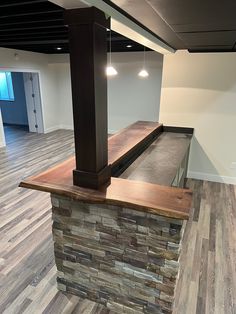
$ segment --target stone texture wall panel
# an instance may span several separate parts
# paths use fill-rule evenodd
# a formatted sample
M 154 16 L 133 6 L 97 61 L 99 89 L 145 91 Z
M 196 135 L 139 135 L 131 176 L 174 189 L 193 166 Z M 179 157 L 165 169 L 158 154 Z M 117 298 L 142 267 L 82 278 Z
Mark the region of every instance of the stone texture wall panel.
M 179 257 L 184 226 L 184 221 L 161 216 L 121 207 L 98 204 L 88 204 L 64 197 L 52 195 L 53 229 L 53 234 L 55 253 L 55 258 L 58 271 L 58 289 L 102 304 L 114 312 L 131 314 L 152 313 L 168 314 L 172 312 L 176 282 L 179 268 Z

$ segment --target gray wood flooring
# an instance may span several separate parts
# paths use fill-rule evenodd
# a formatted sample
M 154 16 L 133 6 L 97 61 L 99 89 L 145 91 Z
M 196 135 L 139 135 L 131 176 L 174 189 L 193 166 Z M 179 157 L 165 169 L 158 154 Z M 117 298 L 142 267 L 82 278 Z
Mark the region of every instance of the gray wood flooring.
M 45 169 L 65 159 L 73 153 L 73 132 L 62 130 L 43 135 L 28 133 L 21 130 L 19 134 L 8 128 L 7 140 L 8 146 L 0 150 L 0 313 L 27 313 L 31 314 L 40 313 L 67 313 L 80 314 L 109 313 L 109 311 L 94 303 L 58 292 L 56 286 L 56 271 L 54 263 L 52 238 L 51 233 L 51 215 L 49 194 L 45 193 L 18 188 L 18 184 L 22 178 Z M 206 313 L 229 314 L 236 314 L 236 186 L 193 180 L 189 180 L 188 185 L 195 193 L 191 218 L 187 225 L 183 246 L 180 277 L 176 292 L 175 314 L 202 314 Z

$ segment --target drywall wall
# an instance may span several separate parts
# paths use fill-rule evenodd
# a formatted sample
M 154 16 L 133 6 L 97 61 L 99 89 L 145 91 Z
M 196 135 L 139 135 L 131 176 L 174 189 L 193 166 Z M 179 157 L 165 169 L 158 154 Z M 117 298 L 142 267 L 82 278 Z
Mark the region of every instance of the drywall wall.
M 133 122 L 137 120 L 158 120 L 163 59 L 160 54 L 153 52 L 146 52 L 147 67 L 150 75 L 147 79 L 138 78 L 137 74 L 142 67 L 143 53 L 141 52 L 135 53 L 130 52 L 126 53 L 112 53 L 112 60 L 119 73 L 117 76 L 108 80 L 108 120 L 109 132 L 113 133 Z M 38 72 L 40 79 L 43 117 L 46 133 L 60 128 L 73 128 L 72 111 L 71 86 L 70 77 L 69 55 L 49 55 L 10 49 L 0 48 L 0 69 L 21 72 Z
M 137 75 L 143 66 L 143 53 L 139 52 L 133 53 L 129 52 L 127 53 L 112 53 L 112 62 L 118 71 L 118 75 L 108 79 L 108 113 L 109 119 L 108 124 L 110 132 L 115 132 L 138 120 L 158 121 L 159 117 L 159 110 L 161 89 L 163 56 L 155 52 L 146 52 L 146 67 L 149 73 L 149 77 L 145 78 L 141 78 Z
M 28 121 L 26 103 L 24 85 L 23 77 L 23 73 L 17 72 L 12 72 L 12 79 L 14 94 L 14 101 L 0 101 L 0 105 L 2 114 L 2 119 L 4 124 L 5 123 L 17 125 L 28 125 Z
M 236 169 L 232 169 L 232 163 L 236 161 L 236 147 L 235 143 L 236 125 L 236 53 L 223 53 L 191 54 L 185 51 L 180 51 L 173 55 L 168 55 L 164 56 L 163 76 L 160 113 L 160 121 L 167 125 L 188 126 L 196 128 L 190 156 L 189 171 L 190 177 L 215 181 L 232 183 L 236 184 Z
M 0 109 L 0 147 L 4 147 L 6 145 L 5 141 L 5 137 L 3 127 L 2 118 L 1 111 L 1 107 Z
M 70 72 L 69 55 L 65 54 L 66 55 L 60 54 L 62 55 L 53 55 L 49 56 L 49 61 L 51 70 L 54 74 L 54 79 L 56 83 L 57 102 L 58 110 L 57 110 L 59 118 L 60 123 L 59 127 L 63 129 L 73 129 L 73 122 L 72 103 L 71 80 Z
M 114 133 L 132 123 L 138 120 L 158 121 L 162 74 L 163 56 L 155 52 L 146 52 L 146 67 L 149 73 L 149 77 L 144 79 L 138 76 L 138 72 L 142 69 L 143 57 L 143 52 L 128 52 L 126 53 L 112 53 L 112 63 L 116 68 L 118 72 L 117 76 L 108 79 L 108 129 L 110 133 Z M 70 76 L 69 59 L 69 55 L 51 55 L 49 61 L 57 80 L 57 88 L 58 102 L 60 105 L 60 119 L 62 128 L 73 128 L 72 111 L 71 88 Z
M 39 76 L 41 89 L 42 108 L 45 130 L 43 131 L 48 132 L 57 129 L 60 124 L 58 112 L 57 89 L 57 85 L 54 73 L 50 66 L 48 61 L 49 57 L 45 54 L 35 53 L 12 49 L 0 48 L 0 69 L 18 72 L 38 72 Z

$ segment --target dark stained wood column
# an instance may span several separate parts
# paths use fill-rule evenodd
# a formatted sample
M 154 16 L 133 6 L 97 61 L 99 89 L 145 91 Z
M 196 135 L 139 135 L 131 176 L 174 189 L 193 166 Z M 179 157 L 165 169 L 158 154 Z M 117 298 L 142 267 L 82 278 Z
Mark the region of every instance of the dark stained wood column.
M 96 189 L 105 184 L 110 184 L 111 171 L 108 162 L 108 150 L 107 109 L 107 78 L 105 73 L 107 62 L 107 33 L 106 28 L 110 28 L 110 19 L 106 18 L 103 12 L 93 7 L 89 8 L 75 9 L 65 11 L 64 19 L 69 31 L 70 60 L 72 91 L 75 142 L 76 168 L 73 172 L 73 179 L 74 185 Z

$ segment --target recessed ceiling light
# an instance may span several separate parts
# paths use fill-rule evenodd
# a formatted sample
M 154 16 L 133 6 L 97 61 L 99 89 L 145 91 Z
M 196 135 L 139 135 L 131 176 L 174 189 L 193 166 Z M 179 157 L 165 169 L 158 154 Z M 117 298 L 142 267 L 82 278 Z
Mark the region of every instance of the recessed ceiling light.
M 128 44 L 130 45 L 126 45 L 127 48 L 132 48 L 132 45 Z
M 110 29 L 108 28 L 105 30 L 110 31 Z
M 56 50 L 62 50 L 62 48 L 61 47 L 57 47 Z

